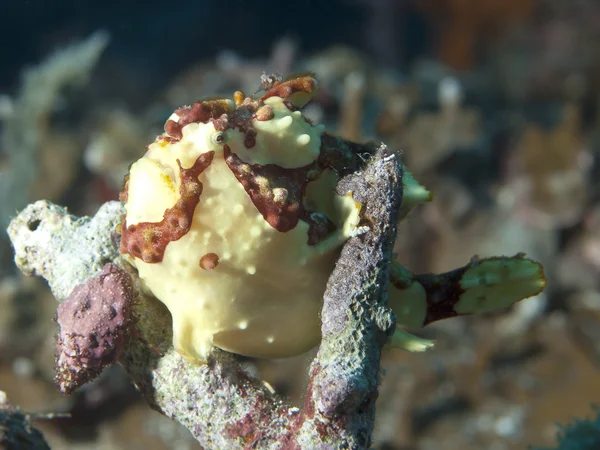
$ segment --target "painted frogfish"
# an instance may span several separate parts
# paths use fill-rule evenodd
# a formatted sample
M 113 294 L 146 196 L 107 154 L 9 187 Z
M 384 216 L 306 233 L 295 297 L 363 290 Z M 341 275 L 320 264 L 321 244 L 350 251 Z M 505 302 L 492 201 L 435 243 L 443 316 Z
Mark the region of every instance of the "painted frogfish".
M 311 75 L 273 81 L 259 95 L 247 96 L 238 90 L 231 99 L 204 100 L 178 109 L 167 119 L 164 129 L 141 158 L 132 164 L 120 197 L 127 207 L 122 227 L 121 251 L 136 268 L 143 283 L 172 313 L 174 349 L 194 361 L 203 362 L 213 347 L 252 357 L 277 358 L 299 354 L 320 343 L 320 313 L 326 284 L 344 242 L 357 233 L 361 223 L 361 205 L 353 199 L 352 192 L 337 192 L 339 178 L 363 168 L 366 155 L 374 153 L 378 145 L 353 143 L 343 140 L 307 118 L 301 110 L 316 93 L 318 81 Z M 396 315 L 398 327 L 391 341 L 393 346 L 419 351 L 433 344 L 406 332 L 447 317 L 492 311 L 541 292 L 545 283 L 542 265 L 521 255 L 479 260 L 475 258 L 466 266 L 444 274 L 415 275 L 398 263 L 392 263 L 388 303 Z M 400 214 L 403 218 L 415 206 L 431 199 L 431 194 L 403 167 L 403 198 Z

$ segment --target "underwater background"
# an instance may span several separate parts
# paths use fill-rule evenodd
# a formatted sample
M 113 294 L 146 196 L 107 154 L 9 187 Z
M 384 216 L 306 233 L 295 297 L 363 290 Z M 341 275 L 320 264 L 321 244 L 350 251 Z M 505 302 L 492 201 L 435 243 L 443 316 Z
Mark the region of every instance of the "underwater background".
M 314 72 L 321 83 L 318 95 L 306 109 L 308 116 L 352 141 L 378 140 L 400 153 L 417 179 L 435 193 L 434 201 L 417 209 L 400 225 L 396 249 L 399 260 L 416 272 L 441 272 L 466 264 L 471 256 L 524 253 L 543 262 L 549 283 L 544 293 L 501 314 L 458 318 L 427 327 L 421 335 L 439 341 L 434 350 L 418 354 L 396 351 L 385 353 L 373 449 L 411 450 L 446 449 L 525 449 L 527 445 L 552 446 L 559 423 L 592 414 L 591 404 L 600 402 L 600 192 L 598 154 L 600 146 L 600 3 L 594 0 L 298 0 L 285 2 L 234 0 L 212 1 L 17 1 L 0 4 L 0 183 L 0 223 L 4 229 L 12 217 L 29 202 L 43 197 L 64 205 L 75 215 L 94 214 L 102 202 L 117 199 L 127 168 L 155 138 L 173 109 L 201 98 L 259 90 L 261 73 Z M 34 422 L 54 449 L 199 449 L 188 430 L 150 410 L 119 367 L 110 367 L 100 378 L 69 397 L 61 396 L 53 383 L 56 324 L 52 321 L 56 304 L 43 281 L 19 275 L 5 234 L 0 239 L 0 390 L 25 412 L 44 415 Z M 300 405 L 310 354 L 282 361 L 247 361 L 248 368 Z

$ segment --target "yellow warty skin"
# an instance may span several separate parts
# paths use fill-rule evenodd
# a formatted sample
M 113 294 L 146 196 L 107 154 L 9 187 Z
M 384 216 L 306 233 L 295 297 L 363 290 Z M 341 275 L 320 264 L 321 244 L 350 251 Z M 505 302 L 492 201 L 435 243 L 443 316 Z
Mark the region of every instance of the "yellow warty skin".
M 225 162 L 223 148 L 213 137 L 219 133 L 212 123 L 189 123 L 182 128 L 183 138 L 173 143 L 156 142 L 150 145 L 146 154 L 131 166 L 129 177 L 126 222 L 128 226 L 144 222 L 160 222 L 167 207 L 171 207 L 178 201 L 180 182 L 178 160 L 183 168 L 190 168 L 202 153 L 214 152 L 213 160 L 198 178 L 203 186 L 199 203 L 195 209 L 190 230 L 181 239 L 168 243 L 161 263 L 147 263 L 138 258 L 131 259 L 148 289 L 169 308 L 173 318 L 174 344 L 176 350 L 193 360 L 204 361 L 213 346 L 239 354 L 258 357 L 276 358 L 299 354 L 315 346 L 320 338 L 319 314 L 326 283 L 341 246 L 358 224 L 359 208 L 351 198 L 333 194 L 336 179 L 329 180 L 326 173 L 306 189 L 317 204 L 328 198 L 328 205 L 338 227 L 335 233 L 316 245 L 307 245 L 308 225 L 301 220 L 291 231 L 280 232 L 267 223 Z M 269 158 L 282 167 L 291 168 L 306 166 L 318 158 L 322 126 L 313 126 L 283 105 L 281 98 L 273 97 L 266 102 L 275 110 L 275 119 L 258 123 L 257 149 L 248 150 L 242 146 L 243 137 L 238 130 L 227 130 L 224 142 L 248 163 L 268 164 Z M 205 254 L 218 255 L 218 265 L 212 270 L 204 270 L 198 263 Z M 278 150 L 271 147 L 278 142 L 286 144 Z
M 351 192 L 336 193 L 339 171 L 360 169 L 361 151 L 373 151 L 373 147 L 355 145 L 325 133 L 323 125 L 313 125 L 299 110 L 315 94 L 316 80 L 308 76 L 275 83 L 262 98 L 249 98 L 237 91 L 234 100 L 211 100 L 178 109 L 167 121 L 164 134 L 148 147 L 146 154 L 132 165 L 122 195 L 126 210 L 122 231 L 121 249 L 147 288 L 170 309 L 173 320 L 174 348 L 192 361 L 202 363 L 214 347 L 251 357 L 278 358 L 300 354 L 319 343 L 321 322 L 319 316 L 326 284 L 344 242 L 364 229 L 359 227 L 361 206 L 353 200 Z M 488 312 L 540 293 L 546 284 L 542 265 L 519 254 L 513 257 L 473 258 L 466 266 L 446 273 L 416 275 L 396 262 L 392 263 L 388 303 L 397 317 L 397 329 L 390 342 L 394 347 L 423 352 L 434 342 L 411 335 L 399 327 L 419 328 L 435 321 L 459 315 Z M 399 214 L 401 220 L 414 208 L 433 197 L 403 166 L 403 198 Z

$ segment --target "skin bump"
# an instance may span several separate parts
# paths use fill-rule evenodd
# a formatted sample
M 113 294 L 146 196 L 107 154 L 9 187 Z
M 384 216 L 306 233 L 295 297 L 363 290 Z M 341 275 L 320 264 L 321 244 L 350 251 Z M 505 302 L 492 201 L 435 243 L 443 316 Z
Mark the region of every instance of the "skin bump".
M 217 254 L 213 253 L 208 253 L 201 257 L 199 264 L 202 269 L 209 271 L 211 271 L 215 269 L 219 263 L 219 258 Z

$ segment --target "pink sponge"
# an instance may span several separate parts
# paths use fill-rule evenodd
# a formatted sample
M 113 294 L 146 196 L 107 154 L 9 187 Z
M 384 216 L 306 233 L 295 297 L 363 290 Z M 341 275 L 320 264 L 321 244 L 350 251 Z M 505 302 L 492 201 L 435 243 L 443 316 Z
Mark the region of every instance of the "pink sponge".
M 122 352 L 124 339 L 128 334 L 132 319 L 132 300 L 133 296 L 132 283 L 128 274 L 114 264 L 110 263 L 105 265 L 100 275 L 74 288 L 70 295 L 57 309 L 56 320 L 60 328 L 59 336 L 57 340 L 57 373 L 55 380 L 63 393 L 70 394 L 73 390 L 98 376 L 105 367 L 115 362 Z

